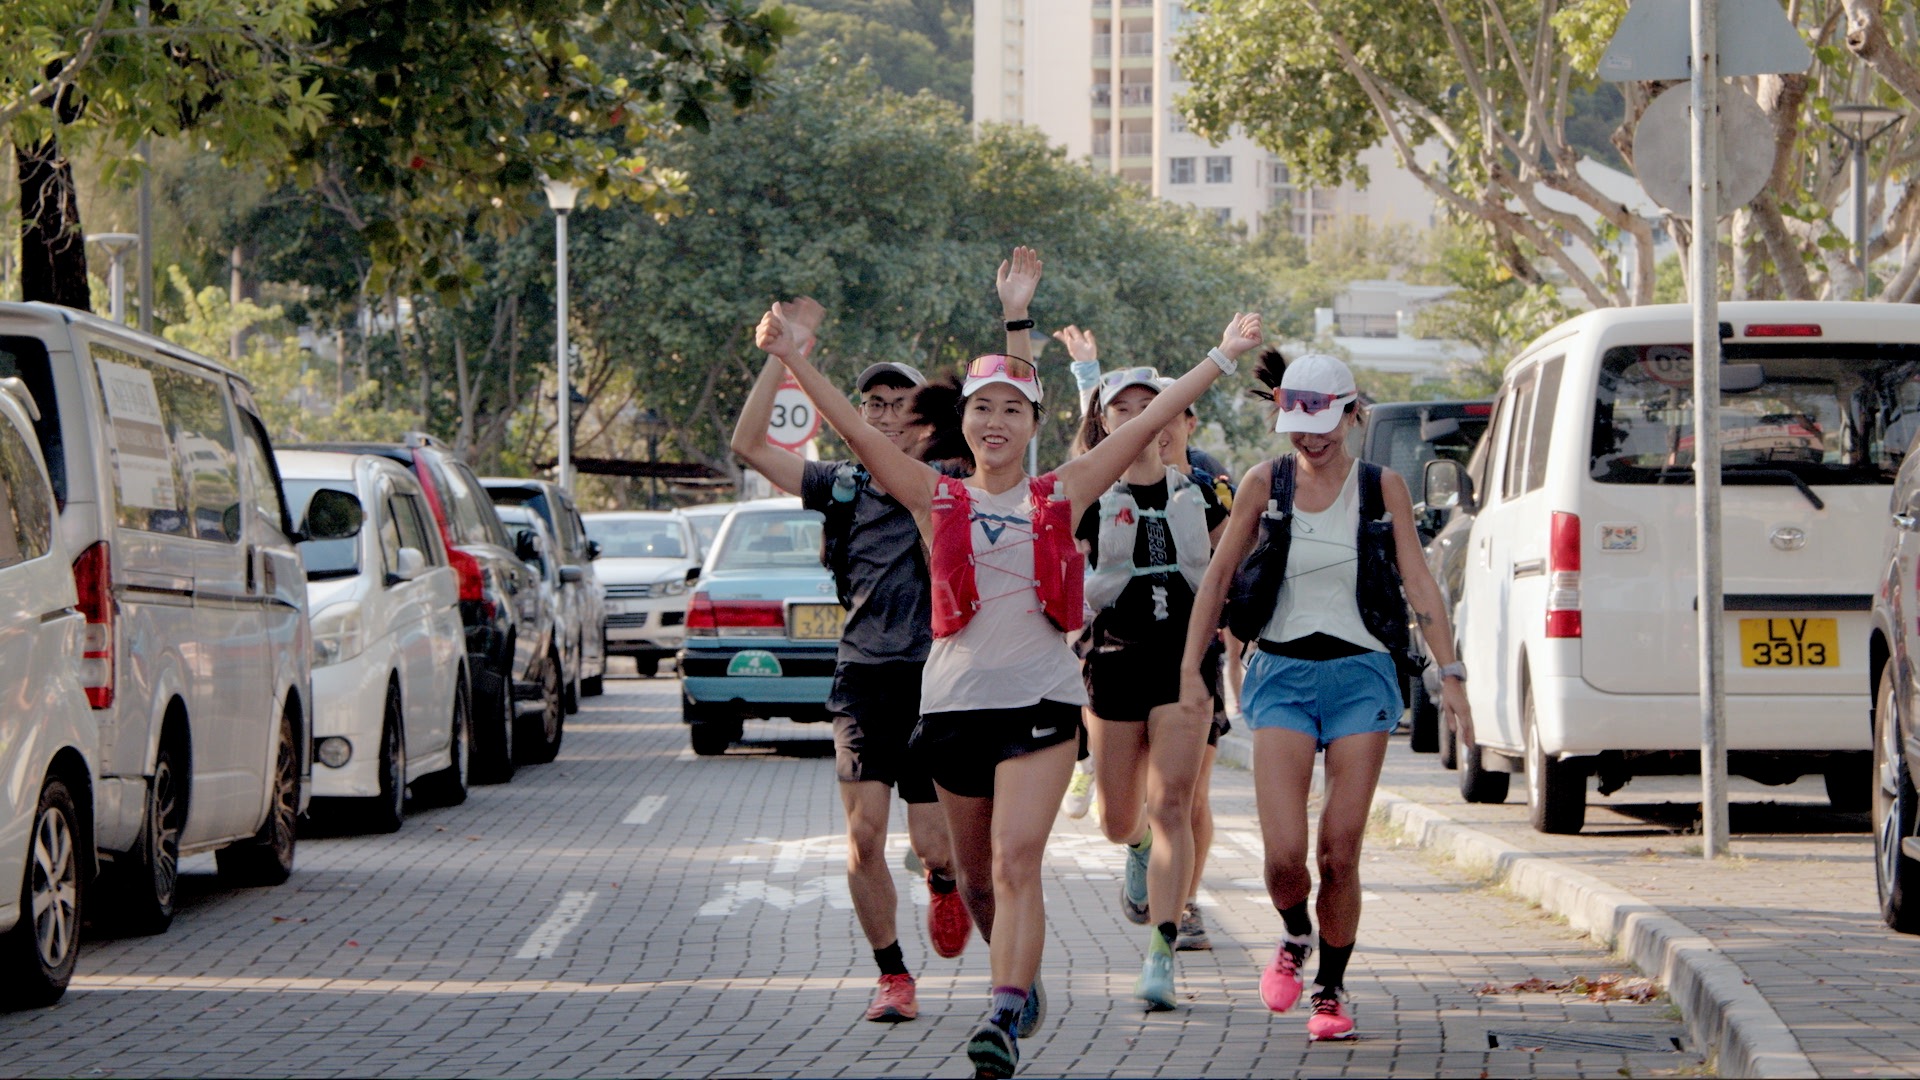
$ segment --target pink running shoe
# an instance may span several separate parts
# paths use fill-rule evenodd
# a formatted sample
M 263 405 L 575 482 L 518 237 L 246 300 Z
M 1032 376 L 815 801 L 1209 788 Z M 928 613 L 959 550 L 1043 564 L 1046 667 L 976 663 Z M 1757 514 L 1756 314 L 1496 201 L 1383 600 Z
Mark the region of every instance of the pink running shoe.
M 928 875 L 929 898 L 928 919 L 929 938 L 936 954 L 943 958 L 954 958 L 960 956 L 969 942 L 973 927 L 970 915 L 955 885 L 944 893 L 933 889 L 931 871 Z
M 1301 969 L 1314 949 L 1311 936 L 1296 937 L 1282 934 L 1271 962 L 1262 973 L 1260 987 L 1262 1000 L 1271 1011 L 1283 1014 L 1296 1004 L 1302 991 Z
M 1311 1013 L 1306 1024 L 1310 1041 L 1341 1040 L 1355 1038 L 1354 1021 L 1349 1008 L 1347 995 L 1341 987 L 1319 990 L 1311 998 Z
M 914 1020 L 917 1016 L 915 981 L 911 975 L 903 974 L 880 975 L 879 984 L 871 1004 L 865 1014 L 865 1019 L 872 1022 L 893 1023 Z

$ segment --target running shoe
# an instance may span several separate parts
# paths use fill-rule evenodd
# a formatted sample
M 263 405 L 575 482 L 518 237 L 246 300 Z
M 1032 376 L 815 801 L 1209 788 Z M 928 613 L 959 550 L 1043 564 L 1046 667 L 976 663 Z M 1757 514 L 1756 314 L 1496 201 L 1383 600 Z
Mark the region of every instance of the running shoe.
M 910 974 L 889 974 L 880 976 L 879 983 L 872 1001 L 864 1016 L 867 1021 L 884 1023 L 897 1023 L 917 1018 L 915 980 Z
M 1313 950 L 1313 937 L 1282 935 L 1272 960 L 1262 974 L 1260 984 L 1262 1000 L 1272 1012 L 1284 1013 L 1296 1004 L 1302 989 L 1300 971 Z
M 1090 809 L 1094 792 L 1094 780 L 1090 760 L 1077 762 L 1063 801 L 1063 810 L 1070 819 L 1083 819 Z
M 1168 1011 L 1175 1007 L 1173 972 L 1174 962 L 1173 951 L 1157 929 L 1151 932 L 1150 946 L 1141 973 L 1134 989 L 1134 997 L 1145 1002 L 1149 1011 Z
M 1144 925 L 1149 921 L 1147 876 L 1152 838 L 1150 829 L 1139 846 L 1126 846 L 1126 860 L 1121 899 L 1123 916 L 1129 921 L 1137 925 Z
M 960 956 L 968 944 L 972 931 L 971 918 L 956 885 L 943 892 L 933 889 L 933 874 L 928 870 L 927 876 L 930 898 L 927 918 L 929 939 L 937 955 L 943 958 L 954 958 Z
M 1184 907 L 1178 923 L 1178 932 L 1174 947 L 1175 951 L 1205 951 L 1211 949 L 1210 937 L 1196 903 L 1190 899 Z
M 1029 989 L 1028 996 L 1014 1029 L 1016 1035 L 1021 1038 L 1031 1037 L 1038 1029 L 1045 1017 L 1047 1005 L 1044 988 L 1038 974 Z
M 1004 1080 L 1013 1076 L 1019 1060 L 1017 1035 L 989 1022 L 983 1024 L 969 1040 L 967 1051 L 975 1070 L 977 1080 Z
M 1356 1033 L 1347 994 L 1341 987 L 1319 989 L 1311 998 L 1311 1013 L 1306 1024 L 1310 1041 L 1341 1040 L 1354 1038 Z

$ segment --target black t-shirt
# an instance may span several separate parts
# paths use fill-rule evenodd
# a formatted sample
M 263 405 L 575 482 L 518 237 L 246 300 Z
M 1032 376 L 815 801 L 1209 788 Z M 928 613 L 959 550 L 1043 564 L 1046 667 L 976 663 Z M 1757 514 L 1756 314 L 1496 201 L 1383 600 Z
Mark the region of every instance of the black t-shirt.
M 918 528 L 912 514 L 893 498 L 874 492 L 869 481 L 860 485 L 854 497 L 854 519 L 847 543 L 848 573 L 852 596 L 837 657 L 840 662 L 865 663 L 926 660 L 932 642 L 930 588 Z M 833 481 L 838 462 L 805 462 L 801 495 L 804 507 L 825 513 L 833 500 Z
M 1088 631 L 1093 648 L 1114 648 L 1140 644 L 1182 648 L 1195 595 L 1178 569 L 1133 577 L 1112 605 L 1097 613 Z M 1171 566 L 1179 561 L 1166 518 L 1156 516 L 1139 518 L 1133 566 Z M 1083 515 L 1076 532 L 1077 539 L 1087 541 L 1089 569 L 1098 565 L 1100 509 L 1097 500 Z M 1165 510 L 1168 502 L 1167 480 L 1147 485 L 1128 485 L 1136 505 L 1143 510 Z M 1229 513 L 1222 508 L 1210 486 L 1196 485 L 1202 493 L 1209 533 L 1226 519 Z

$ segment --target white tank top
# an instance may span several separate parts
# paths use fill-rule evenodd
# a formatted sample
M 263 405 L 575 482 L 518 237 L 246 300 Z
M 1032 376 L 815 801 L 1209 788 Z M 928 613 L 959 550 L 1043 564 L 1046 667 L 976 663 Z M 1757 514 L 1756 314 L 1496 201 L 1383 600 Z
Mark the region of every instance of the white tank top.
M 1294 506 L 1285 582 L 1275 611 L 1261 637 L 1279 644 L 1322 633 L 1371 651 L 1386 651 L 1386 646 L 1366 630 L 1357 602 L 1359 505 L 1358 492 L 1359 462 L 1355 460 L 1335 500 L 1328 508 L 1315 514 Z
M 1061 632 L 1045 618 L 1033 581 L 1034 555 L 1030 485 L 1024 480 L 996 496 L 970 485 L 975 580 L 981 603 L 970 622 L 956 634 L 934 640 L 924 669 L 921 706 L 922 714 L 968 710 L 1022 708 L 1046 700 L 1085 706 L 1087 699 L 1078 664 Z

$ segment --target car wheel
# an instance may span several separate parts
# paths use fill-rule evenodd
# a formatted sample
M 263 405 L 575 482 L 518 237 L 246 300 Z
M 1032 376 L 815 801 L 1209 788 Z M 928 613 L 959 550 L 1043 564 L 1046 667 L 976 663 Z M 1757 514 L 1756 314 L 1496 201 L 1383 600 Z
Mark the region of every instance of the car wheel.
M 634 656 L 637 676 L 646 679 L 657 677 L 659 664 L 665 654 L 658 653 L 641 653 Z
M 1428 694 L 1424 678 L 1415 675 L 1410 681 L 1409 708 L 1410 733 L 1409 738 L 1410 749 L 1417 753 L 1434 753 L 1439 747 L 1439 720 L 1438 709 Z
M 1920 807 L 1910 771 L 1905 762 L 1901 736 L 1895 722 L 1893 694 L 1897 693 L 1897 666 L 1889 660 L 1883 668 L 1874 713 L 1872 817 L 1876 848 L 1876 884 L 1882 917 L 1888 927 L 1903 933 L 1920 933 L 1920 863 L 1903 855 L 1903 840 L 1914 833 L 1916 812 Z
M 182 774 L 185 757 L 171 741 L 163 741 L 157 755 L 154 774 L 147 786 L 147 796 L 138 844 L 117 866 L 111 878 L 111 906 L 119 929 L 140 936 L 164 932 L 172 922 L 178 880 L 179 844 L 187 811 Z
M 289 715 L 283 714 L 278 729 L 271 799 L 266 820 L 253 838 L 216 851 L 216 861 L 220 874 L 232 884 L 243 886 L 265 886 L 281 884 L 290 878 L 294 866 L 300 778 L 293 721 Z
M 65 781 L 51 776 L 43 786 L 32 823 L 28 856 L 21 883 L 19 920 L 0 940 L 0 1002 L 11 1008 L 41 1007 L 57 1001 L 66 990 L 76 965 L 84 886 L 79 841 L 83 835 L 74 801 Z
M 737 741 L 743 733 L 743 722 L 737 719 L 731 721 L 719 720 L 696 722 L 689 726 L 690 742 L 694 753 L 699 756 L 722 756 L 733 742 Z
M 1870 755 L 1848 754 L 1831 759 L 1822 774 L 1831 809 L 1836 812 L 1855 814 L 1868 812 L 1872 805 L 1874 774 Z
M 498 681 L 498 692 L 479 695 L 474 728 L 473 778 L 480 783 L 505 783 L 512 779 L 516 770 L 514 713 L 509 677 L 503 674 Z
M 398 689 L 390 686 L 381 730 L 377 765 L 380 794 L 364 801 L 361 815 L 364 830 L 376 833 L 393 833 L 400 829 L 404 820 L 406 758 L 403 734 L 403 711 Z
M 1510 774 L 1488 770 L 1483 767 L 1483 757 L 1486 751 L 1476 743 L 1472 746 L 1460 746 L 1458 753 L 1459 761 L 1458 776 L 1459 790 L 1464 802 L 1480 804 L 1497 804 L 1506 802 L 1510 786 Z
M 542 764 L 550 762 L 557 758 L 564 732 L 563 689 L 562 674 L 558 655 L 550 653 L 544 666 L 541 685 L 540 708 L 535 712 L 520 714 L 521 730 L 515 733 L 522 764 Z
M 456 692 L 449 739 L 450 763 L 446 768 L 421 778 L 413 786 L 415 800 L 418 805 L 439 807 L 460 805 L 466 800 L 469 789 L 469 773 L 471 761 L 472 729 L 469 692 L 463 678 Z
M 1578 834 L 1583 827 L 1586 809 L 1587 771 L 1577 762 L 1550 760 L 1545 753 L 1539 735 L 1533 695 L 1529 688 L 1523 705 L 1526 743 L 1525 765 L 1530 823 L 1536 831 L 1551 834 Z

